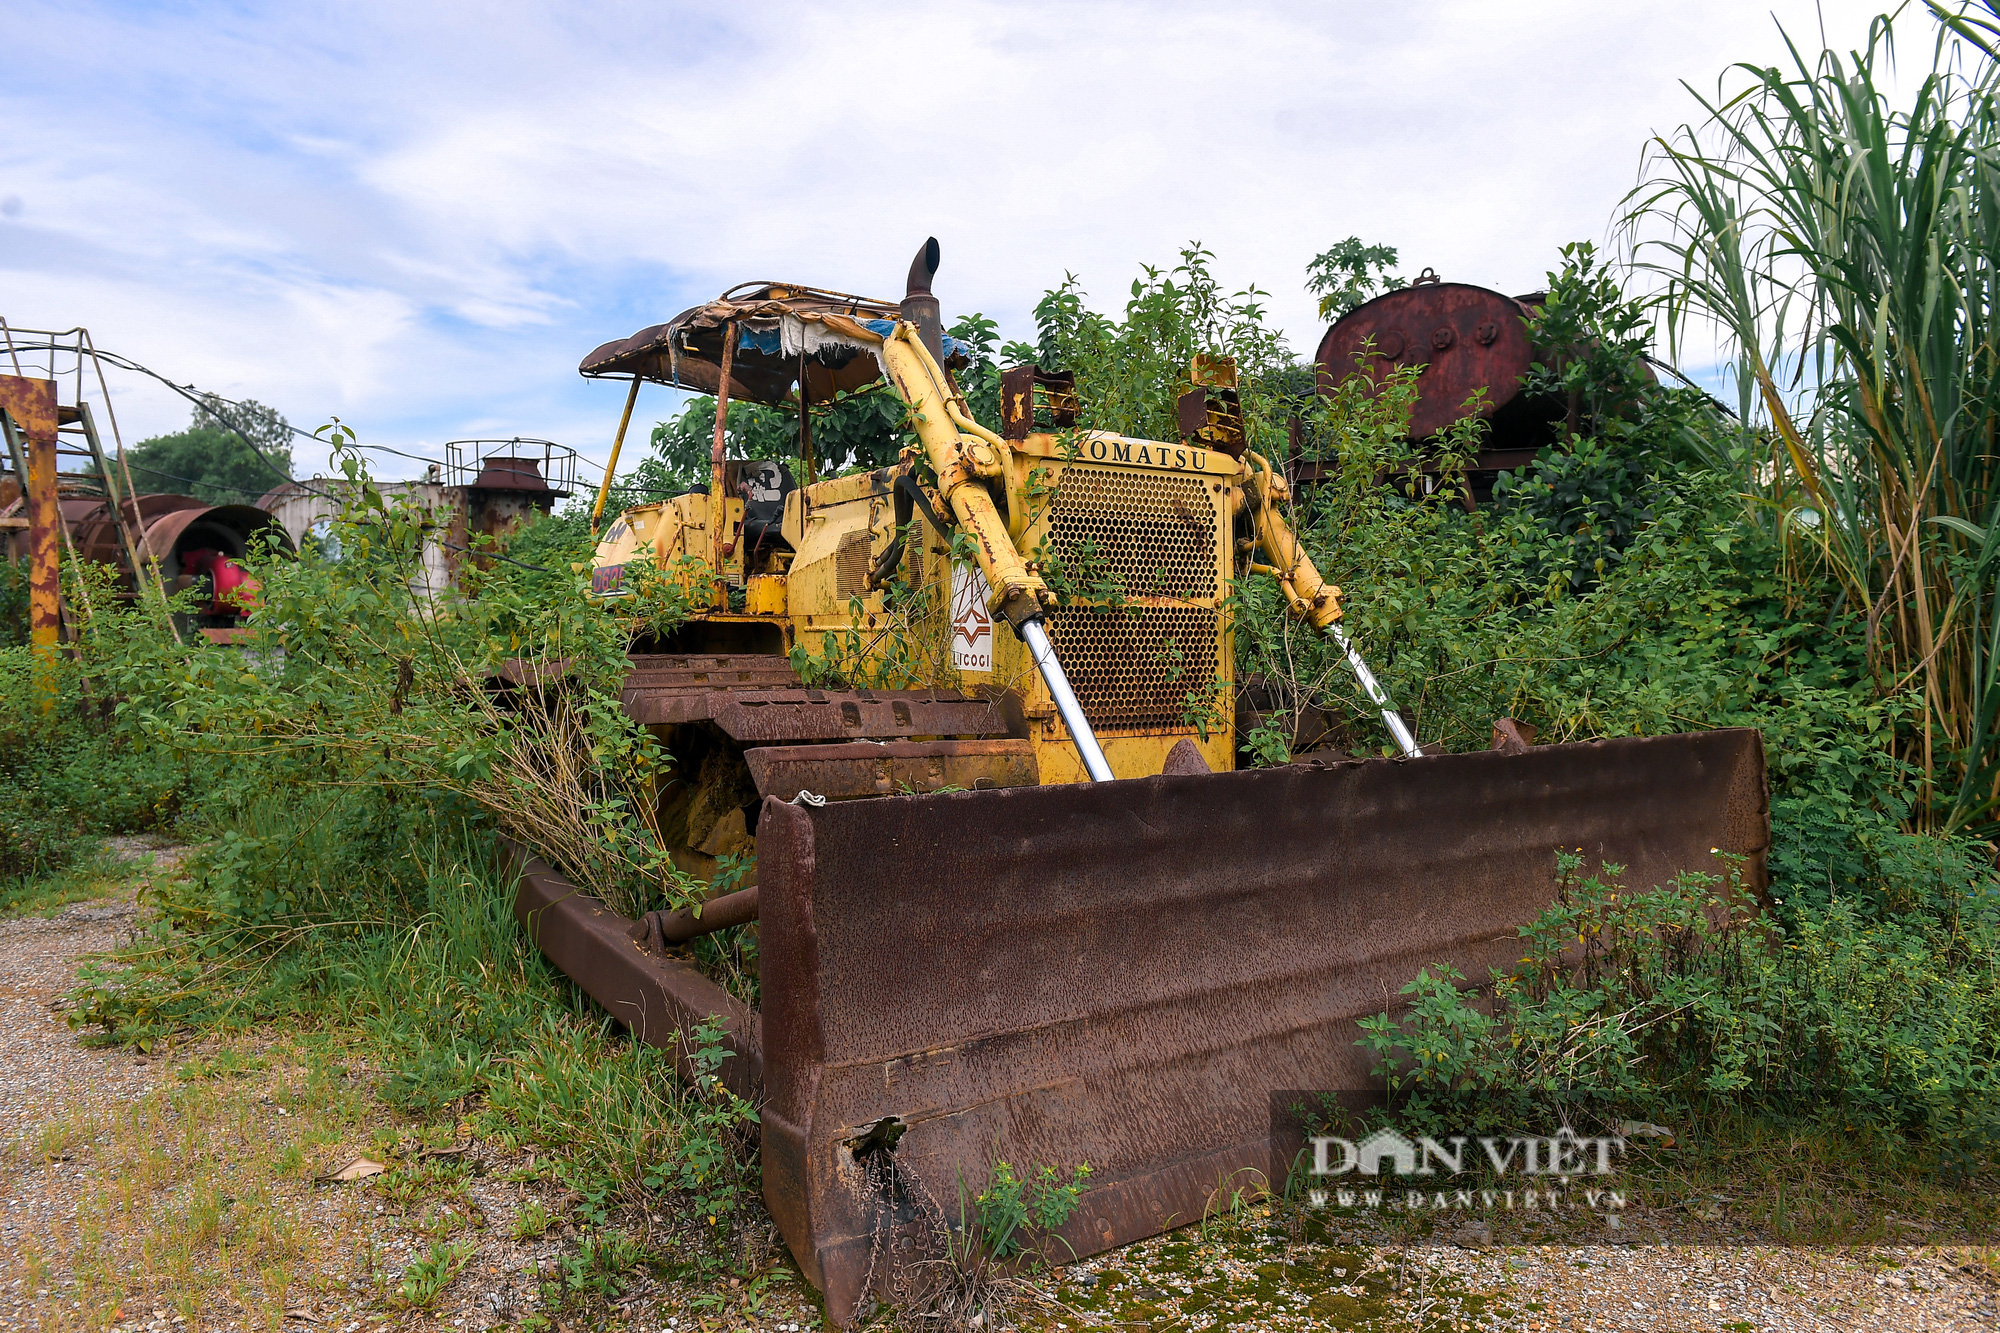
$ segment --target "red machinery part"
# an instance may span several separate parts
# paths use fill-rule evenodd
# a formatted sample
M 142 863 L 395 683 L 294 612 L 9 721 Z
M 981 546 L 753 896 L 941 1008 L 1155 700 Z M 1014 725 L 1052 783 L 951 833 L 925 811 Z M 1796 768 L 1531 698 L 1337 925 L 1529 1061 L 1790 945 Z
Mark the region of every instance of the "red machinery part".
M 211 593 L 210 615 L 245 614 L 256 608 L 260 583 L 235 561 L 219 551 L 198 549 L 181 552 L 180 561 L 183 572 L 190 575 L 207 577 L 210 581 Z

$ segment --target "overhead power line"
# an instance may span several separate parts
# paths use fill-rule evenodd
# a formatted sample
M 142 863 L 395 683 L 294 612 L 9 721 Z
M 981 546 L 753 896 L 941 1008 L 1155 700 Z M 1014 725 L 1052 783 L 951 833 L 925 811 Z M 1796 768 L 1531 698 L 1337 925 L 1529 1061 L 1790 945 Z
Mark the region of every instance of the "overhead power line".
M 289 470 L 276 464 L 247 433 L 226 415 L 215 410 L 215 403 L 241 411 L 245 404 L 199 390 L 193 384 L 181 385 L 163 374 L 131 358 L 91 346 L 81 350 L 65 344 L 9 341 L 10 352 L 37 351 L 76 353 L 158 381 L 230 430 L 244 443 L 254 457 L 283 484 L 296 486 L 308 493 L 337 502 L 343 498 L 291 476 Z M 560 573 L 543 566 L 535 565 L 493 552 L 478 552 L 438 538 L 439 545 L 450 550 L 497 560 L 545 574 Z M 441 465 L 439 460 L 425 458 L 387 446 L 363 444 L 350 438 L 351 447 L 386 453 L 431 465 Z M 213 484 L 141 467 L 140 472 L 241 494 L 252 494 L 243 488 Z M 314 433 L 301 429 L 280 416 L 279 420 L 293 436 L 323 444 L 329 442 Z

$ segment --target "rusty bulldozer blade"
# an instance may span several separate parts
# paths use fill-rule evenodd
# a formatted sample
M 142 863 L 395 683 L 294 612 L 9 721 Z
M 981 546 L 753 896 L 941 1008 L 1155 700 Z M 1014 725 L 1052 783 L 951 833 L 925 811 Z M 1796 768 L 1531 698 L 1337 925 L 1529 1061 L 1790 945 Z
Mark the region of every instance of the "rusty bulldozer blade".
M 897 1166 L 949 1200 L 961 1179 L 980 1189 L 996 1162 L 1092 1166 L 1091 1186 L 1054 1251 L 1084 1255 L 1201 1219 L 1219 1185 L 1270 1165 L 1269 1091 L 1285 1088 L 1361 1089 L 1370 1071 L 1354 1020 L 1380 1010 L 1422 966 L 1446 960 L 1476 979 L 1518 959 L 1518 930 L 1549 904 L 1558 847 L 1628 866 L 1627 884 L 1652 886 L 1684 870 L 1725 871 L 1711 848 L 1746 856 L 1758 876 L 1767 839 L 1763 757 L 1756 732 L 1735 731 L 1452 756 L 832 804 L 816 811 L 767 802 L 760 834 L 765 1085 L 763 1156 L 766 1200 L 804 1270 L 836 1312 L 855 1308 L 884 1208 L 852 1146 L 893 1117 Z
M 1549 904 L 1558 849 L 1627 866 L 1624 883 L 1638 890 L 1688 870 L 1728 873 L 1716 850 L 1740 858 L 1747 884 L 1762 889 L 1768 826 L 1761 740 L 1749 730 L 1466 754 L 831 803 L 816 809 L 766 800 L 758 830 L 762 1011 L 731 1025 L 762 1085 L 764 1197 L 804 1272 L 843 1322 L 892 1266 L 877 1242 L 909 1221 L 907 1202 L 882 1197 L 878 1152 L 946 1203 L 987 1183 L 995 1162 L 1093 1169 L 1079 1209 L 1044 1252 L 1067 1261 L 1201 1219 L 1223 1187 L 1263 1181 L 1273 1162 L 1269 1095 L 1276 1089 L 1362 1089 L 1371 1081 L 1355 1020 L 1384 1009 L 1420 967 L 1447 961 L 1473 979 L 1518 960 L 1518 931 Z M 653 963 L 612 923 L 590 926 L 607 958 L 579 965 L 584 909 L 541 882 L 545 946 L 573 976 L 581 965 L 626 1012 L 687 1013 L 691 981 L 671 958 Z M 672 1038 L 655 1022 L 643 1037 L 663 1045 Z

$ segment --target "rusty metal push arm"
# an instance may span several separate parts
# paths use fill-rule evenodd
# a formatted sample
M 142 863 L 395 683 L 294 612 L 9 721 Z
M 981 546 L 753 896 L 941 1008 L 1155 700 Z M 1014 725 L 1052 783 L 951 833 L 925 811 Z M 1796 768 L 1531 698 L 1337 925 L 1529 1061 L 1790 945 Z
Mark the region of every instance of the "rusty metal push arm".
M 952 383 L 924 344 L 916 324 L 900 320 L 881 345 L 880 359 L 889 381 L 907 405 L 916 433 L 953 521 L 974 543 L 976 560 L 992 592 L 991 609 L 1004 616 L 1027 647 L 1093 781 L 1108 781 L 1114 777 L 1048 638 L 1042 615 L 1055 599 L 1044 581 L 1028 568 L 1011 539 L 1009 529 L 984 484 L 987 479 L 1006 479 L 1009 447 L 1004 440 L 977 423 L 964 408 Z
M 1240 504 L 1252 517 L 1259 545 L 1271 563 L 1252 567 L 1275 577 L 1293 615 L 1326 634 L 1340 648 L 1368 697 L 1378 708 L 1386 726 L 1405 757 L 1423 756 L 1413 733 L 1341 625 L 1340 589 L 1324 581 L 1284 516 L 1282 504 L 1290 496 L 1287 483 L 1262 456 L 1246 451 L 1237 487 Z

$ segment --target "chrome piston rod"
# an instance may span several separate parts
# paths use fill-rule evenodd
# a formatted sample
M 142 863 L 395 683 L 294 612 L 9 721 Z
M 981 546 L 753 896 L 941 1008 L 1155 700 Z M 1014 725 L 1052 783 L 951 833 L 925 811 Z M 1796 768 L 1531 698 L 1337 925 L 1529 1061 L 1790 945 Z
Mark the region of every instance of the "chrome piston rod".
M 1405 757 L 1422 757 L 1422 752 L 1412 732 L 1372 672 L 1339 623 L 1335 622 L 1326 626 L 1330 635 L 1343 652 L 1367 695 L 1379 707 L 1384 722 Z
M 1065 725 L 1069 731 L 1091 780 L 1101 782 L 1113 780 L 1113 774 L 1048 639 L 1044 626 L 1039 619 L 1027 621 L 1019 626 L 1019 632 L 1046 684 Z

